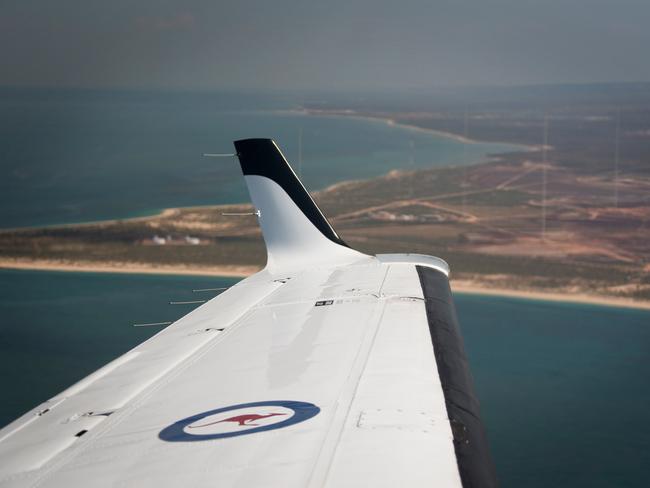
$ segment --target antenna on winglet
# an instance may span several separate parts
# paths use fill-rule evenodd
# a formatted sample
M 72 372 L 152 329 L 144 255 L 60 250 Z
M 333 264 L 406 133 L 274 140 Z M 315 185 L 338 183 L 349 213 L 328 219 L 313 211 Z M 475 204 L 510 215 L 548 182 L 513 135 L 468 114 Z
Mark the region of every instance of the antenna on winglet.
M 260 212 L 259 220 L 267 250 L 268 260 L 267 267 L 279 269 L 298 268 L 313 265 L 356 261 L 368 256 L 351 249 L 339 236 L 325 217 L 295 173 L 274 141 L 270 139 L 247 139 L 234 142 L 236 150 L 254 207 Z

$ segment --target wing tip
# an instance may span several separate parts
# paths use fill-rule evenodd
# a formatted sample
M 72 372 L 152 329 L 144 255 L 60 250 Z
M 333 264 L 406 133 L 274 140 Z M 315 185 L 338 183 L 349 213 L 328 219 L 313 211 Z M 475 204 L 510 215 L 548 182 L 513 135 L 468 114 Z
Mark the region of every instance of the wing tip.
M 233 141 L 246 180 L 253 203 L 260 212 L 260 222 L 269 257 L 273 256 L 286 255 L 285 261 L 292 261 L 301 256 L 313 260 L 337 259 L 344 255 L 356 258 L 362 254 L 352 250 L 338 235 L 293 170 L 276 143 L 271 139 L 252 138 Z
M 256 175 L 265 176 L 275 180 L 278 178 L 277 170 L 281 168 L 289 168 L 289 164 L 274 141 L 268 138 L 248 138 L 234 141 L 234 144 L 244 175 Z

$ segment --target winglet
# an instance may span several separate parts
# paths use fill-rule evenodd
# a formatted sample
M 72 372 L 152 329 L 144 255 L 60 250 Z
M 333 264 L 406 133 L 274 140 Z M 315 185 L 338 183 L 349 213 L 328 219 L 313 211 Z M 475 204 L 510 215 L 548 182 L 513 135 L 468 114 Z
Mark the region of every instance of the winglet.
M 285 269 L 329 263 L 348 262 L 361 259 L 366 256 L 348 247 L 332 227 L 313 200 L 288 163 L 275 142 L 269 139 L 245 139 L 234 143 L 251 198 L 259 213 L 259 219 L 267 249 L 268 259 L 267 268 L 276 269 Z

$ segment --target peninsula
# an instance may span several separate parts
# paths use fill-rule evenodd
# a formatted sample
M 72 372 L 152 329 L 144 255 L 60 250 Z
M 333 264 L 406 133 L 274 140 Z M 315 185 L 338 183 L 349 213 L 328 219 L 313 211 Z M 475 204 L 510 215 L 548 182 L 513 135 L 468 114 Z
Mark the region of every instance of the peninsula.
M 521 152 L 492 155 L 488 161 L 470 166 L 394 171 L 374 179 L 343 182 L 314 193 L 314 198 L 345 241 L 366 253 L 411 252 L 441 256 L 451 264 L 454 290 L 600 303 L 650 308 L 650 216 L 647 130 L 643 129 L 650 121 L 647 111 L 630 106 L 626 117 L 636 122 L 623 133 L 620 167 L 611 171 L 611 141 L 603 136 L 611 131 L 612 110 L 610 105 L 576 109 L 571 118 L 562 114 L 563 107 L 550 112 L 555 129 L 550 143 L 543 145 L 542 130 L 549 117 L 526 111 L 483 110 L 468 117 L 465 110 L 425 111 L 368 110 L 363 108 L 303 107 L 309 113 L 371 118 L 464 138 L 488 141 L 509 141 L 523 145 Z M 37 228 L 0 230 L 0 267 L 86 271 L 178 273 L 245 276 L 264 266 L 265 252 L 255 215 L 248 204 L 168 209 L 152 217 Z

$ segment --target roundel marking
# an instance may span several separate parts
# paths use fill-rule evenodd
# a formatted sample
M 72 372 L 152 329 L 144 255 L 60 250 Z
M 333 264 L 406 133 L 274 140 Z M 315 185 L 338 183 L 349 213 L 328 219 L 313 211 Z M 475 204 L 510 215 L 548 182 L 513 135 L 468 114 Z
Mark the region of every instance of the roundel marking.
M 320 411 L 319 407 L 310 403 L 298 401 L 263 401 L 229 406 L 200 413 L 180 420 L 164 428 L 159 434 L 159 439 L 170 442 L 191 442 L 233 437 L 287 427 L 307 420 L 317 415 Z

